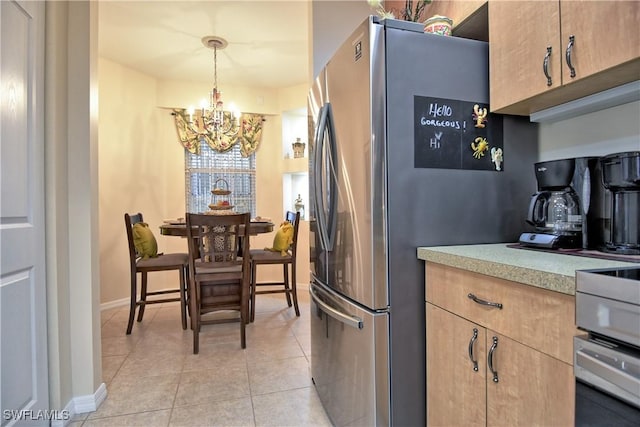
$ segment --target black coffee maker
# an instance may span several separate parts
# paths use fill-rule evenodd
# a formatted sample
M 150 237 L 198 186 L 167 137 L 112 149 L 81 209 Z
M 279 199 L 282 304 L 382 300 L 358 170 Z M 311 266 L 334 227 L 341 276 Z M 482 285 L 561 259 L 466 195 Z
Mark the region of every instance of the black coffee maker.
M 605 252 L 629 255 L 640 255 L 640 151 L 610 154 L 601 159 L 604 187 L 611 192 L 610 218 L 610 227 L 609 234 L 601 250 Z
M 531 199 L 526 222 L 535 227 L 535 232 L 526 232 L 520 235 L 519 243 L 526 246 L 556 249 L 586 249 L 601 246 L 604 241 L 603 232 L 606 215 L 604 207 L 605 191 L 602 185 L 602 173 L 598 157 L 584 157 L 541 162 L 534 164 L 538 190 Z

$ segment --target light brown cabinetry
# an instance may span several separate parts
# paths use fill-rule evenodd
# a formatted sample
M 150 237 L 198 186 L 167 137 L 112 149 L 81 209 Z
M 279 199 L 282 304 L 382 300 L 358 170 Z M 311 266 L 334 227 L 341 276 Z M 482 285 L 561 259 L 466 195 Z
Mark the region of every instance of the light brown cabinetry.
M 492 111 L 509 114 L 525 115 L 629 82 L 640 79 L 640 32 L 636 29 L 640 18 L 640 1 L 577 1 L 559 0 L 510 2 L 489 0 L 490 75 L 490 102 Z M 545 68 L 545 58 L 548 54 L 548 60 Z
M 572 337 L 575 333 L 574 320 L 575 306 L 573 297 L 429 262 L 426 267 L 427 381 L 427 425 L 574 425 L 574 380 L 572 364 Z M 501 304 L 502 308 L 485 304 L 481 301 Z M 474 296 L 479 302 L 473 301 L 468 295 Z
M 475 329 L 479 334 L 475 343 L 474 351 L 475 357 L 485 357 L 486 330 L 463 318 L 448 312 L 427 302 L 426 307 L 427 341 L 427 425 L 440 426 L 484 426 L 486 418 L 486 365 L 481 359 L 478 365 L 478 371 L 473 371 L 473 365 L 469 358 L 467 350 Z

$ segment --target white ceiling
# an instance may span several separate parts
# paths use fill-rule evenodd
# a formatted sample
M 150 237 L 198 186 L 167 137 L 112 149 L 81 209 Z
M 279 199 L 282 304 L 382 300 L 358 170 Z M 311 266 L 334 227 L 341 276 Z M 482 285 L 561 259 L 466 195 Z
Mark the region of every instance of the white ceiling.
M 309 74 L 308 43 L 308 0 L 275 1 L 271 0 L 222 0 L 194 1 L 172 0 L 123 1 L 99 0 L 99 54 L 103 57 L 156 78 L 200 82 L 213 82 L 213 51 L 203 46 L 200 38 L 211 35 L 222 37 L 228 41 L 228 47 L 218 51 L 218 83 L 221 88 L 226 85 L 274 88 L 289 87 L 307 82 Z

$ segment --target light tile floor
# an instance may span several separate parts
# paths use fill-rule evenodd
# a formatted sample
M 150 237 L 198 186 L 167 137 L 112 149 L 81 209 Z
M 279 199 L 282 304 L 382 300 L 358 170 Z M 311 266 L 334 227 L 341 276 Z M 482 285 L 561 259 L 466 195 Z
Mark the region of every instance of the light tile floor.
M 97 411 L 75 417 L 72 427 L 114 426 L 331 426 L 311 381 L 309 360 L 310 353 L 309 302 L 308 292 L 302 288 L 299 292 L 301 317 L 296 317 L 293 308 L 288 308 L 283 294 L 261 295 L 257 298 L 255 322 L 247 325 L 247 349 L 241 349 L 238 322 L 202 326 L 200 337 L 200 354 L 192 354 L 192 332 L 181 328 L 179 307 L 177 303 L 160 304 L 147 307 L 143 321 L 135 324 L 131 335 L 125 336 L 128 306 L 102 312 L 102 347 L 103 379 L 107 386 L 108 396 Z

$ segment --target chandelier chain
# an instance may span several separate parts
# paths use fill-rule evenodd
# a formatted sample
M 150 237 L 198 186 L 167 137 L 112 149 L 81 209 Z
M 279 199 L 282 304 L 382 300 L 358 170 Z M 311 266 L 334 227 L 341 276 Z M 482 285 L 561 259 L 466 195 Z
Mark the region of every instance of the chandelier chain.
M 217 44 L 214 44 L 214 88 L 217 92 Z

